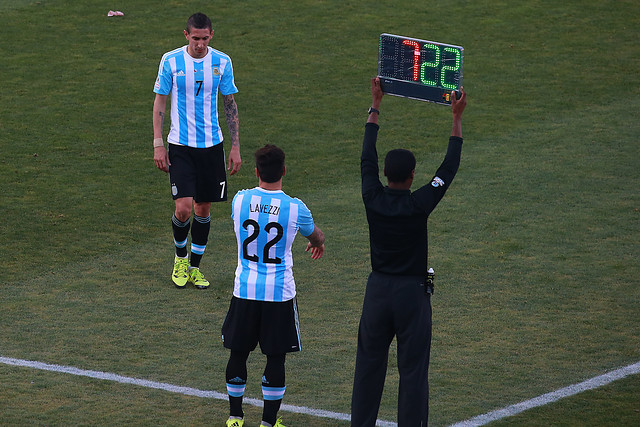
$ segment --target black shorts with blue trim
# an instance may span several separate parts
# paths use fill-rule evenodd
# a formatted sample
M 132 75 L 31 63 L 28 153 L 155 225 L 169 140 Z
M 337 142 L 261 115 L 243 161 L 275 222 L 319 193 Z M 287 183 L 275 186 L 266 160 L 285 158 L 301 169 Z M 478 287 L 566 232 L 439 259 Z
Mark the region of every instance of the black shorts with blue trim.
M 220 143 L 212 147 L 206 148 L 197 148 L 174 144 L 169 144 L 169 175 L 171 186 L 172 199 L 191 197 L 197 202 L 219 202 L 227 200 L 227 182 L 224 147 Z
M 222 327 L 222 338 L 224 347 L 234 351 L 249 352 L 254 350 L 259 342 L 262 353 L 266 355 L 276 355 L 300 351 L 301 346 L 297 298 L 282 302 L 270 302 L 244 299 L 233 296 L 231 300 L 229 309 Z

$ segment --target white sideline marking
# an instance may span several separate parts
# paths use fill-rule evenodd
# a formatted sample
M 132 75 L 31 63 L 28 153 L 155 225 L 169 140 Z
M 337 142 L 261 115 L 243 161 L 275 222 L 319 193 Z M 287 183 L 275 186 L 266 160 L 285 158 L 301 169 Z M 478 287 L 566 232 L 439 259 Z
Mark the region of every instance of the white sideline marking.
M 497 420 L 518 414 L 529 409 L 545 405 L 576 394 L 603 386 L 628 376 L 640 373 L 640 362 L 633 364 L 567 387 L 497 410 L 451 425 L 451 427 L 479 427 Z M 214 391 L 208 391 L 158 382 L 122 376 L 117 374 L 98 371 L 86 370 L 68 366 L 64 366 L 4 357 L 0 357 L 0 363 L 10 365 L 81 376 L 139 386 L 199 397 L 223 400 L 228 400 L 227 394 Z M 283 404 L 280 410 L 338 420 L 350 421 L 350 415 L 341 413 L 298 406 Z M 255 407 L 262 407 L 263 403 L 261 399 L 246 398 L 242 401 Z M 376 426 L 385 427 L 396 427 L 397 423 L 377 419 Z
M 127 377 L 112 373 L 97 371 L 86 370 L 68 366 L 64 366 L 33 361 L 2 357 L 0 357 L 0 363 L 10 365 L 81 376 L 127 384 L 131 384 L 139 386 L 199 397 L 223 400 L 228 400 L 228 394 L 215 391 L 208 391 L 187 387 L 178 386 L 167 383 L 156 382 L 142 379 Z M 288 412 L 297 413 L 338 420 L 350 421 L 350 415 L 346 414 L 304 407 L 283 404 L 280 409 Z M 261 399 L 248 398 L 244 398 L 243 402 L 253 406 L 262 407 L 263 403 Z M 396 423 L 386 421 L 378 420 L 376 426 L 387 427 L 397 426 Z
M 612 382 L 626 377 L 632 375 L 640 373 L 640 362 L 627 366 L 570 386 L 548 393 L 544 394 L 532 399 L 481 415 L 472 418 L 452 425 L 451 427 L 478 427 L 503 418 L 509 417 L 530 409 L 548 404 L 559 400 L 571 396 L 606 385 Z

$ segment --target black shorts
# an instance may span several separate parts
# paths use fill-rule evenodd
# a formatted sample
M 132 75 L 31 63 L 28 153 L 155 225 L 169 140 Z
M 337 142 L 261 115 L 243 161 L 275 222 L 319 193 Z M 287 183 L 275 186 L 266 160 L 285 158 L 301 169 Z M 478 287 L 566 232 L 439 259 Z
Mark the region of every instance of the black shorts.
M 242 299 L 234 296 L 231 300 L 230 307 L 225 319 L 222 329 L 222 336 L 224 347 L 236 351 L 248 352 L 254 350 L 259 342 L 263 355 L 275 355 L 300 351 L 301 347 L 297 301 L 295 297 L 289 301 L 281 302 L 270 302 Z
M 221 143 L 209 148 L 195 148 L 181 145 L 169 144 L 169 159 L 170 163 L 169 174 L 173 199 L 192 197 L 197 202 L 218 202 L 227 200 L 227 181 L 224 150 Z

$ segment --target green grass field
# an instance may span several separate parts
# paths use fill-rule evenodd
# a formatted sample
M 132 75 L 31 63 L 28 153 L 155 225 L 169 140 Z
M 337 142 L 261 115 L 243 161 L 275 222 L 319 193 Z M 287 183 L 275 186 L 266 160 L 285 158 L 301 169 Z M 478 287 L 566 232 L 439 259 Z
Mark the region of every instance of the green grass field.
M 182 33 L 187 16 L 200 10 L 214 19 L 213 46 L 232 56 L 237 83 L 243 168 L 229 180 L 230 193 L 256 185 L 252 153 L 265 143 L 276 143 L 288 153 L 285 191 L 306 201 L 327 238 L 325 258 L 314 263 L 304 251 L 304 238 L 294 244 L 304 351 L 288 358 L 285 404 L 349 413 L 358 321 L 369 264 L 367 225 L 360 196 L 359 153 L 370 98 L 369 79 L 377 73 L 377 37 L 384 32 L 464 46 L 464 84 L 469 102 L 462 121 L 465 140 L 461 168 L 449 192 L 430 218 L 430 261 L 437 273 L 431 366 L 430 423 L 448 425 L 537 396 L 640 361 L 640 44 L 640 4 L 635 1 L 382 1 L 140 1 L 106 3 L 94 0 L 0 1 L 0 181 L 3 187 L 0 199 L 0 356 L 63 365 L 224 393 L 224 370 L 228 355 L 218 336 L 231 294 L 236 257 L 229 202 L 213 206 L 211 238 L 201 267 L 213 284 L 208 291 L 175 290 L 169 280 L 173 254 L 170 220 L 173 207 L 166 176 L 152 162 L 152 90 L 161 54 L 185 43 Z M 228 414 L 227 402 L 71 375 L 0 364 L 0 425 L 222 425 Z M 444 155 L 450 128 L 450 110 L 445 106 L 388 96 L 382 102 L 379 152 L 403 146 L 417 155 L 416 184 L 427 183 Z M 640 376 L 634 376 L 497 422 L 491 425 L 631 426 L 640 424 Z M 395 422 L 397 378 L 393 347 L 379 419 Z M 259 399 L 263 357 L 257 352 L 250 357 L 247 396 Z M 349 425 L 345 422 L 281 411 L 287 426 Z M 260 409 L 247 406 L 247 425 L 259 425 Z M 125 17 L 106 18 L 109 9 L 124 11 Z

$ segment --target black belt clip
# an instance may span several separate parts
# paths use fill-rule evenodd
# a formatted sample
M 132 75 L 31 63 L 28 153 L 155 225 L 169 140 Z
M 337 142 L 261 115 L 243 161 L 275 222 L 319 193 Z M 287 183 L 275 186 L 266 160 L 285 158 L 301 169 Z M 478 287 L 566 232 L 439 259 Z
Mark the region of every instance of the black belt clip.
M 425 292 L 427 294 L 433 295 L 434 293 L 434 288 L 435 276 L 433 268 L 429 268 L 427 272 L 426 278 L 424 286 Z

